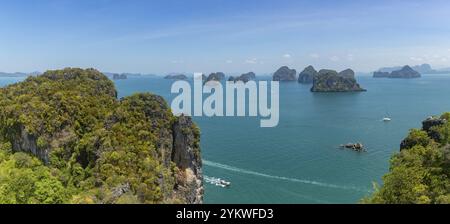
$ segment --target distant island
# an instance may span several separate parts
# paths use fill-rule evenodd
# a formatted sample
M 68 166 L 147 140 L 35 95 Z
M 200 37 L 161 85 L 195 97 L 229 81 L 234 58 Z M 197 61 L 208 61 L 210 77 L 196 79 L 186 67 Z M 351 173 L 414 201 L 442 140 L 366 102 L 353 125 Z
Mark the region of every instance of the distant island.
M 39 72 L 26 73 L 20 72 L 9 73 L 5 72 L 0 72 L 0 77 L 21 77 L 36 76 L 42 74 Z
M 164 79 L 177 80 L 186 80 L 187 78 L 187 76 L 183 74 L 168 74 L 170 75 L 166 75 L 164 78 Z
M 420 78 L 421 76 L 421 74 L 417 71 L 410 67 L 410 66 L 407 65 L 401 68 L 402 69 L 391 71 L 393 72 L 381 71 L 377 71 L 373 73 L 373 77 L 376 78 L 402 78 L 406 79 L 415 78 Z
M 129 77 L 125 74 L 113 74 L 113 79 L 116 80 L 121 80 L 126 79 Z
M 433 69 L 431 65 L 429 64 L 423 64 L 419 65 L 411 66 L 412 69 L 422 74 L 450 74 L 450 68 L 446 68 L 437 70 L 438 69 Z M 404 66 L 397 66 L 393 67 L 387 67 L 381 68 L 375 72 L 390 73 L 392 73 L 390 72 L 401 70 Z
M 111 79 L 115 79 L 114 76 L 116 76 L 116 79 L 120 79 L 120 76 L 124 77 L 125 76 L 127 77 L 125 78 L 135 77 L 139 77 L 144 76 L 144 74 L 138 73 L 125 73 L 109 72 L 101 72 L 109 78 Z M 155 76 L 152 74 L 145 74 L 145 76 Z
M 242 74 L 241 76 L 236 77 L 230 76 L 228 80 L 229 81 L 236 82 L 241 81 L 245 83 L 251 80 L 254 80 L 256 77 L 255 73 L 251 72 L 247 72 L 249 73 Z
M 343 71 L 339 73 L 334 70 L 330 70 L 324 69 L 319 71 L 317 76 L 315 76 L 313 81 L 313 85 L 310 92 L 356 92 L 367 91 L 359 86 L 355 78 L 355 74 L 353 70 L 349 69 Z
M 273 75 L 273 81 L 295 81 L 297 80 L 296 75 L 297 77 L 297 73 L 295 69 L 291 69 L 287 66 L 283 66 L 277 70 Z

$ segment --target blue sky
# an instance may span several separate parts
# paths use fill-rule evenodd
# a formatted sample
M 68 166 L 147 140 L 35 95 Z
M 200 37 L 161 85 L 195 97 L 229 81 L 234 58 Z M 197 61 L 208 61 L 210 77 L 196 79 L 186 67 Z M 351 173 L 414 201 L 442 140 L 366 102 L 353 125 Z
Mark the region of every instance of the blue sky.
M 310 64 L 320 68 L 344 69 L 348 67 L 360 71 L 371 71 L 380 67 L 396 65 L 430 63 L 436 67 L 450 67 L 450 0 L 410 0 L 352 1 L 346 0 L 334 1 L 202 0 L 146 0 L 0 0 L 0 71 L 38 71 L 67 67 L 94 67 L 103 71 L 155 73 L 163 74 L 171 72 L 204 72 L 221 71 L 235 73 L 254 71 L 259 73 L 272 72 L 282 65 L 287 65 L 300 70 Z

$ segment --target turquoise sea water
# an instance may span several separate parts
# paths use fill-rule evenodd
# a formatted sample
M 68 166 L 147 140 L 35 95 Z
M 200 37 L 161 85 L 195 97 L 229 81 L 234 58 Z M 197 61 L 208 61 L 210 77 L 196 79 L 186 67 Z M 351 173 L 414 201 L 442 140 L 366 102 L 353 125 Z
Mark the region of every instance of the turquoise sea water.
M 308 85 L 293 83 L 280 83 L 280 124 L 275 128 L 259 128 L 259 118 L 216 118 L 198 117 L 194 118 L 200 127 L 202 134 L 201 144 L 204 163 L 204 175 L 223 178 L 232 182 L 231 188 L 221 188 L 205 183 L 205 203 L 355 203 L 372 190 L 372 181 L 378 181 L 388 170 L 389 160 L 392 154 L 398 151 L 401 140 L 406 136 L 409 129 L 421 126 L 421 121 L 431 115 L 437 115 L 450 110 L 450 75 L 425 75 L 420 79 L 409 80 L 377 79 L 362 76 L 357 79 L 368 92 L 356 93 L 311 93 Z M 170 94 L 171 81 L 156 77 L 130 77 L 129 79 L 116 81 L 120 97 L 137 92 L 149 91 L 163 96 L 170 102 L 175 95 Z M 363 142 L 369 151 L 362 153 L 339 149 L 339 145 L 350 142 Z M 1 86 L 22 80 L 19 78 L 0 78 Z M 389 123 L 385 123 L 380 120 L 388 114 L 393 120 Z

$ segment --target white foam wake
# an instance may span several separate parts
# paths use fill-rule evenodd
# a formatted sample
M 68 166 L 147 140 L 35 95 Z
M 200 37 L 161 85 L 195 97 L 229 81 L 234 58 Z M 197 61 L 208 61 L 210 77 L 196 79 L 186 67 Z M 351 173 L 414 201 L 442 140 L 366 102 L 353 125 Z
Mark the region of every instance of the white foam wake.
M 218 168 L 230 171 L 256 176 L 286 181 L 306 184 L 315 185 L 317 186 L 331 188 L 347 190 L 351 190 L 363 192 L 369 192 L 369 190 L 365 190 L 358 187 L 350 186 L 345 186 L 339 185 L 320 182 L 316 181 L 301 179 L 287 177 L 271 175 L 254 171 L 239 168 L 223 164 L 205 160 L 203 160 L 203 164 L 207 166 Z

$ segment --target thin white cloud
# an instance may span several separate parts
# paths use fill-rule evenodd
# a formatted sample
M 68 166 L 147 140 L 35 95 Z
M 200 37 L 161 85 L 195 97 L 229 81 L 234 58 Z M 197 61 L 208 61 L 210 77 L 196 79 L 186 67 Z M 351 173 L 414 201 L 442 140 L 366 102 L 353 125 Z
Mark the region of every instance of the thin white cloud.
M 233 62 L 232 60 L 226 60 L 225 63 L 230 64 L 234 63 Z
M 414 57 L 410 57 L 410 60 L 418 62 L 423 61 L 423 58 L 421 57 L 416 57 L 412 56 Z
M 348 62 L 349 61 L 353 61 L 354 59 L 354 55 L 352 54 L 348 54 L 347 57 Z
M 341 59 L 337 56 L 333 56 L 329 58 L 331 59 L 330 60 L 335 62 L 340 60 Z
M 171 63 L 174 64 L 182 64 L 185 62 L 182 60 L 172 60 Z
M 290 59 L 292 56 L 289 54 L 285 54 L 284 53 L 283 58 Z
M 316 53 L 312 53 L 311 55 L 310 53 L 310 57 L 314 59 L 316 59 L 320 58 L 320 55 Z
M 258 60 L 255 58 L 250 59 L 245 60 L 244 64 L 245 63 L 246 64 L 258 64 Z

